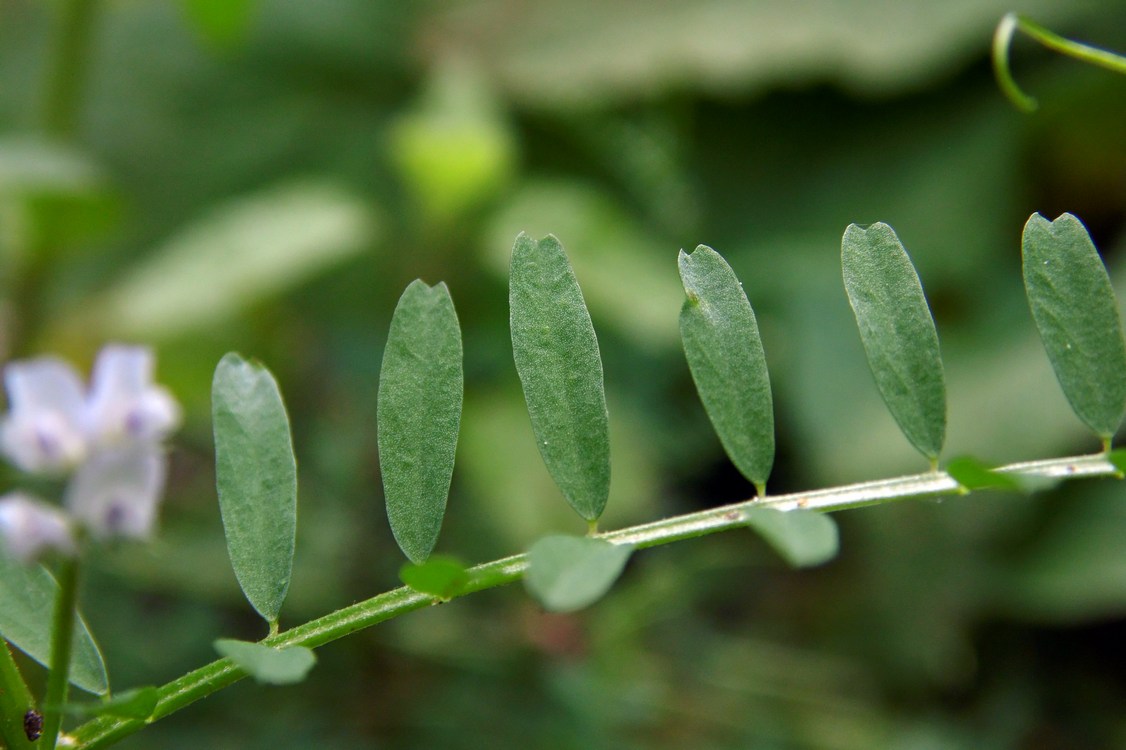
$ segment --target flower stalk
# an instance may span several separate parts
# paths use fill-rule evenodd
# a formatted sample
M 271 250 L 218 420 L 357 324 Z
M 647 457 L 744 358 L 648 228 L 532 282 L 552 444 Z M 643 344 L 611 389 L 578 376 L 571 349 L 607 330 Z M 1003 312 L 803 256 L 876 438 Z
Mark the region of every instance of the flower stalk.
M 59 589 L 52 621 L 52 627 L 50 668 L 43 705 L 44 711 L 42 745 L 46 750 L 55 750 L 68 693 L 70 665 L 77 610 L 79 564 L 77 559 L 62 559 L 58 568 L 58 579 Z

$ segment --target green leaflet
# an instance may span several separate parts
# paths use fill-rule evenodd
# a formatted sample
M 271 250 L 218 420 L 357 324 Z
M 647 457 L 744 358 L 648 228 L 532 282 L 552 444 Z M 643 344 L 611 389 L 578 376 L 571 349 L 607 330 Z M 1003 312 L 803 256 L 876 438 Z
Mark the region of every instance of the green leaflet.
M 229 353 L 220 360 L 213 379 L 212 404 L 218 496 L 229 554 L 238 582 L 251 605 L 274 627 L 289 586 L 295 544 L 297 488 L 296 466 L 288 418 L 276 381 L 263 366 L 246 361 L 236 353 Z
M 837 555 L 839 547 L 839 536 L 836 523 L 827 515 L 813 511 L 798 509 L 788 511 L 766 508 L 752 508 L 746 512 L 747 525 L 761 536 L 793 567 L 811 567 L 827 562 Z
M 417 592 L 430 595 L 442 600 L 449 600 L 463 589 L 470 579 L 467 569 L 455 558 L 435 554 L 422 564 L 407 563 L 400 570 L 399 576 L 403 583 Z
M 616 545 L 601 539 L 563 535 L 551 535 L 540 539 L 528 550 L 528 568 L 525 578 L 526 589 L 548 610 L 555 612 L 569 612 L 585 607 L 602 597 L 619 577 L 634 548 L 628 545 Z
M 114 694 L 111 699 L 99 702 L 85 703 L 72 703 L 67 706 L 67 713 L 80 716 L 110 716 L 129 719 L 146 720 L 151 717 L 159 701 L 159 692 L 156 687 L 146 686 Z
M 1060 385 L 1073 410 L 1107 445 L 1121 422 L 1126 404 L 1126 346 L 1114 294 L 1104 266 L 1085 228 L 1077 218 L 1065 213 L 1052 222 L 1034 213 L 1025 225 L 1022 240 L 1023 276 L 1032 315 Z
M 219 654 L 230 659 L 239 667 L 247 672 L 258 682 L 267 684 L 280 685 L 297 683 L 303 680 L 316 662 L 316 657 L 313 651 L 301 646 L 294 646 L 278 649 L 258 643 L 229 639 L 219 639 L 214 642 L 214 647 Z
M 452 477 L 463 402 L 462 344 L 459 324 L 450 294 L 444 282 L 431 287 L 417 279 L 406 288 L 394 312 L 382 364 L 378 397 L 378 448 L 389 523 L 400 548 L 413 563 L 423 564 L 435 546 L 443 520 Z
M 554 481 L 575 511 L 590 523 L 600 517 L 608 497 L 610 477 L 609 434 L 600 355 L 597 340 L 579 285 L 559 241 L 550 235 L 537 242 L 522 232 L 515 241 L 510 268 L 510 322 L 514 356 L 540 453 Z
M 706 411 L 728 456 L 739 470 L 762 494 L 773 463 L 775 446 L 772 399 L 768 371 L 754 313 L 739 281 L 726 261 L 711 248 L 701 245 L 692 254 L 680 253 L 678 263 L 687 298 L 680 313 L 681 337 L 690 369 Z
M 42 665 L 47 666 L 50 659 L 50 639 L 52 618 L 58 586 L 48 571 L 40 565 L 24 565 L 0 553 L 0 636 Z M 69 679 L 72 684 L 88 692 L 100 695 L 108 691 L 108 678 L 102 657 L 83 620 L 79 618 L 75 631 Z
M 870 368 L 882 397 L 906 438 L 935 465 L 944 443 L 946 420 L 945 383 L 936 330 L 917 274 L 904 248 L 892 228 L 881 222 L 865 228 L 852 223 L 846 230 L 842 240 L 842 268 L 845 287 L 854 312 Z

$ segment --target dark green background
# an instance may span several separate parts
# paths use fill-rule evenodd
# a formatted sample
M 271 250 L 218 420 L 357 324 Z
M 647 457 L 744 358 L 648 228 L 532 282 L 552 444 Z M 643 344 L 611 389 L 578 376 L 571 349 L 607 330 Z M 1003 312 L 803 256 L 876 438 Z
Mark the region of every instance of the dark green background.
M 1097 450 L 1057 388 L 1022 296 L 1019 231 L 1031 212 L 1084 219 L 1121 290 L 1126 228 L 1126 79 L 1015 41 L 1014 73 L 1043 108 L 1023 116 L 999 95 L 987 63 L 991 32 L 1009 5 L 989 0 L 695 2 L 291 0 L 97 3 L 70 153 L 37 145 L 55 2 L 0 0 L 0 255 L 6 356 L 55 352 L 86 366 L 105 340 L 149 342 L 159 350 L 159 375 L 186 407 L 158 541 L 99 552 L 82 597 L 118 688 L 163 682 L 212 658 L 212 640 L 265 634 L 229 571 L 214 488 L 207 393 L 216 361 L 230 348 L 265 361 L 277 375 L 292 416 L 301 483 L 296 568 L 282 628 L 396 585 L 400 556 L 383 512 L 374 431 L 377 375 L 394 300 L 413 278 L 449 284 L 464 330 L 467 400 L 448 516 L 437 550 L 475 563 L 521 550 L 546 531 L 582 532 L 539 461 L 510 353 L 505 271 L 516 232 L 555 233 L 570 253 L 604 351 L 614 474 L 605 529 L 746 497 L 753 491 L 726 462 L 697 398 L 677 338 L 677 250 L 707 243 L 728 258 L 755 306 L 774 385 L 779 455 L 769 489 L 777 493 L 926 469 L 879 402 L 839 278 L 840 236 L 848 223 L 889 222 L 912 255 L 936 314 L 950 398 L 947 457 L 969 452 L 995 463 Z M 1126 662 L 1126 508 L 1120 483 L 1076 483 L 1030 498 L 995 494 L 842 513 L 842 556 L 817 571 L 790 572 L 749 531 L 638 553 L 609 598 L 576 616 L 544 616 L 518 586 L 425 610 L 324 648 L 307 682 L 279 689 L 241 683 L 121 744 L 129 748 L 1077 748 L 1126 746 Z M 1019 10 L 1065 35 L 1126 51 L 1126 9 L 1119 0 L 1027 1 Z

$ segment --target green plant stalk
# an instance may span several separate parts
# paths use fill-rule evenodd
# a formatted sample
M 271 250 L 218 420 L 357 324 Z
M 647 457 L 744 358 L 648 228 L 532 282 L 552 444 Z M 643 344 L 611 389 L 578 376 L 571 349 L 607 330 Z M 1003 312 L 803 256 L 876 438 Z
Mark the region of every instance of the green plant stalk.
M 1084 62 L 1126 75 L 1126 57 L 1109 51 L 1072 41 L 1056 34 L 1025 17 L 1014 13 L 1008 13 L 1003 17 L 994 34 L 992 56 L 995 73 L 1000 87 L 1009 99 L 1020 109 L 1026 112 L 1034 111 L 1038 105 L 1036 99 L 1025 94 L 1016 83 L 1009 64 L 1009 50 L 1013 35 L 1019 30 L 1048 49 Z
M 70 664 L 77 611 L 77 602 L 79 563 L 76 559 L 63 559 L 58 569 L 58 582 L 59 588 L 52 620 L 50 667 L 43 705 L 44 722 L 41 747 L 47 750 L 54 750 L 57 741 L 68 693 Z
M 609 542 L 648 548 L 746 526 L 746 512 L 751 508 L 802 509 L 828 512 L 899 501 L 968 493 L 966 489 L 942 470 L 821 490 L 749 500 L 595 535 Z M 151 723 L 223 688 L 247 676 L 225 657 L 200 668 L 159 688 L 159 701 L 152 717 L 145 721 L 100 716 L 73 731 L 70 747 L 88 750 L 107 747 Z M 261 642 L 274 647 L 301 646 L 313 649 L 370 626 L 444 601 L 402 586 L 267 638 Z M 995 470 L 1002 473 L 1062 480 L 1096 477 L 1122 477 L 1122 473 L 1102 454 L 1011 464 Z M 471 567 L 469 583 L 451 599 L 511 583 L 522 578 L 528 566 L 525 553 Z
M 33 698 L 15 662 L 7 642 L 0 638 L 0 746 L 5 746 L 11 750 L 32 750 L 35 746 L 27 739 L 23 727 L 23 718 L 26 712 L 35 707 Z
M 90 53 L 93 25 L 96 12 L 97 0 L 64 0 L 59 9 L 60 16 L 54 41 L 51 58 L 47 67 L 42 115 L 42 126 L 46 134 L 54 138 L 65 139 L 72 137 L 76 127 L 86 64 Z

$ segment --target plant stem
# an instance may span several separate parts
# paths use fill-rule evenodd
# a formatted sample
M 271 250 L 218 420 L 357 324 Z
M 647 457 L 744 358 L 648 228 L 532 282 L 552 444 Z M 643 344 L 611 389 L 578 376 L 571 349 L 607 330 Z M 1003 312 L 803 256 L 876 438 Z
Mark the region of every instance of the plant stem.
M 76 619 L 79 563 L 77 559 L 67 559 L 61 562 L 58 572 L 59 589 L 52 620 L 50 668 L 43 705 L 44 722 L 42 739 L 45 750 L 54 750 L 56 745 L 67 698 L 72 647 Z
M 1048 49 L 1121 74 L 1126 74 L 1126 57 L 1112 52 L 1070 40 L 1056 34 L 1026 17 L 1013 13 L 1008 13 L 1003 17 L 994 34 L 992 55 L 995 72 L 1000 88 L 1017 107 L 1026 112 L 1034 111 L 1038 107 L 1036 99 L 1025 94 L 1016 83 L 1012 75 L 1008 59 L 1011 40 L 1015 32 L 1019 30 Z
M 643 549 L 746 526 L 746 512 L 752 508 L 805 509 L 828 512 L 898 501 L 967 493 L 946 471 L 931 472 L 814 491 L 744 501 L 596 535 L 607 541 Z M 152 717 L 146 721 L 100 716 L 76 729 L 71 747 L 87 750 L 106 747 L 153 722 L 247 676 L 228 659 L 219 659 L 159 688 L 159 701 Z M 300 646 L 315 648 L 381 622 L 439 603 L 437 598 L 400 587 L 264 639 L 262 643 L 276 647 Z M 1118 469 L 1102 454 L 1011 464 L 995 470 L 1002 473 L 1062 480 L 1090 477 L 1122 477 Z M 522 578 L 528 566 L 525 553 L 471 567 L 469 583 L 455 597 L 508 584 Z
M 35 746 L 27 739 L 23 727 L 23 717 L 27 711 L 35 708 L 34 702 L 29 690 L 19 671 L 11 653 L 7 642 L 0 638 L 0 744 L 6 743 L 9 750 L 32 750 Z
M 42 127 L 47 135 L 60 139 L 69 139 L 75 132 L 80 103 L 84 72 L 89 55 L 97 0 L 65 0 L 60 7 L 60 17 L 50 60 L 47 68 L 42 115 Z

